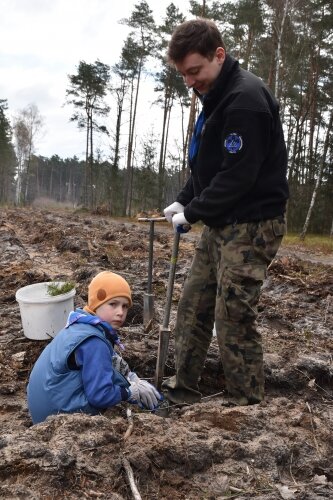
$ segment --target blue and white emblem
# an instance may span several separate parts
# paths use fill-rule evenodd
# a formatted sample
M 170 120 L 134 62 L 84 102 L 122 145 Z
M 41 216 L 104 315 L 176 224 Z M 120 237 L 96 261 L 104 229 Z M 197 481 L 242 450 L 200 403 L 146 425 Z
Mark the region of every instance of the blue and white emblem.
M 232 154 L 234 154 L 238 152 L 242 149 L 243 145 L 243 141 L 241 136 L 239 134 L 235 133 L 230 133 L 226 138 L 224 142 L 224 146 L 227 151 Z

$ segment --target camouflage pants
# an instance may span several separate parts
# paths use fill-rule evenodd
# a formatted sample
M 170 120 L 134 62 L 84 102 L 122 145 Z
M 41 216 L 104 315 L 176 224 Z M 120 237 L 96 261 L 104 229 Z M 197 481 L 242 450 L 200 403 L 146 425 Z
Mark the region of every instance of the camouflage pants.
M 260 402 L 264 396 L 263 354 L 260 334 L 256 326 L 257 308 L 261 287 L 266 276 L 268 266 L 276 254 L 285 231 L 285 225 L 283 217 L 261 222 L 229 225 L 221 229 L 205 227 L 196 249 L 193 261 L 179 302 L 175 330 L 175 352 L 176 374 L 164 382 L 162 387 L 166 390 L 168 399 L 176 403 L 192 403 L 200 400 L 201 395 L 198 388 L 198 384 L 212 337 L 213 326 L 215 321 L 216 333 L 226 381 L 226 387 L 230 395 L 240 404 L 251 404 Z

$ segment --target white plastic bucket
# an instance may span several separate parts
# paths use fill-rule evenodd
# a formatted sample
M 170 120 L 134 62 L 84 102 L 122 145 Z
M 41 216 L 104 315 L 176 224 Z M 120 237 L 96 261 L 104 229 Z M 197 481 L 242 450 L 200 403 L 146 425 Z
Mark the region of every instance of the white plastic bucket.
M 73 289 L 66 293 L 54 296 L 49 295 L 47 291 L 49 284 L 55 282 L 44 282 L 26 286 L 18 290 L 15 295 L 16 299 L 19 304 L 22 324 L 24 334 L 27 338 L 37 340 L 45 340 L 53 337 L 65 326 L 69 312 L 74 309 L 74 298 L 76 291 Z M 56 282 L 61 286 L 63 282 Z

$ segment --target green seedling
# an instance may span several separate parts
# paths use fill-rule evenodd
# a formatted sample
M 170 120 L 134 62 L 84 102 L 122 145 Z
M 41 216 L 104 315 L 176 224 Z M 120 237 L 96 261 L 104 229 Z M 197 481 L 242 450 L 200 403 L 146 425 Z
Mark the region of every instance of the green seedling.
M 72 290 L 75 286 L 74 282 L 69 281 L 69 282 L 58 283 L 54 282 L 49 284 L 47 288 L 47 291 L 50 296 L 55 296 L 67 293 Z

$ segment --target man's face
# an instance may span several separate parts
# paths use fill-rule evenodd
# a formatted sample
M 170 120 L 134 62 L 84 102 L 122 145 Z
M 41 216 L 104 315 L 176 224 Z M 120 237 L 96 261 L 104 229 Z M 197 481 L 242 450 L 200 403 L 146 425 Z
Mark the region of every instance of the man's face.
M 117 329 L 121 327 L 124 322 L 126 318 L 129 307 L 129 302 L 127 298 L 123 297 L 116 297 L 103 304 L 96 309 L 96 315 L 100 317 L 104 321 L 108 322 L 113 328 Z
M 212 59 L 205 57 L 198 53 L 190 53 L 181 61 L 174 64 L 177 70 L 183 77 L 185 84 L 190 88 L 195 88 L 202 96 L 208 93 L 220 72 L 225 59 L 225 52 L 223 48 L 219 46 L 216 50 Z

